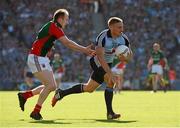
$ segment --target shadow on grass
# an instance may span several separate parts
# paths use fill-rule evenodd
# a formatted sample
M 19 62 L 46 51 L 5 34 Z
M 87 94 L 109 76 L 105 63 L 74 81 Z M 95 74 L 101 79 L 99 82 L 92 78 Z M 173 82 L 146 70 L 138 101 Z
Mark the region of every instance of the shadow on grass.
M 35 123 L 48 124 L 72 124 L 72 123 L 58 122 L 55 121 L 57 120 L 39 120 L 35 121 L 29 121 L 29 123 Z
M 85 121 L 84 123 L 86 123 L 86 121 L 94 122 L 98 122 L 107 123 L 128 123 L 139 122 L 136 120 L 112 120 L 102 119 L 55 119 L 58 120 L 74 120 L 75 122 L 75 120 L 79 122 L 81 120 L 82 120 L 83 123 L 83 120 Z
M 123 123 L 121 124 L 125 123 L 129 123 L 138 122 L 137 120 L 115 120 L 99 119 L 55 119 L 53 120 L 33 120 L 29 121 L 29 123 L 42 124 L 73 124 L 77 122 L 80 123 L 78 122 L 87 123 L 93 123 L 97 122 L 108 123 Z M 20 121 L 25 121 L 24 119 L 20 119 Z M 63 122 L 66 121 L 68 122 Z
M 107 123 L 130 123 L 137 122 L 137 120 L 127 120 L 129 121 L 121 120 L 111 120 L 99 119 L 95 119 L 95 121 Z

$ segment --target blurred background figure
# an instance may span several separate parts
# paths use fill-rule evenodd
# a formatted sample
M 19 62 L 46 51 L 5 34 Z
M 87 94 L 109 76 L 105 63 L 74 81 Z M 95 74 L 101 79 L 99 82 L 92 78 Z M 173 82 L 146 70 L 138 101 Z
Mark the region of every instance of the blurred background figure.
M 114 61 L 113 59 L 113 65 L 112 63 L 113 66 L 111 70 L 112 70 L 113 74 L 115 74 L 116 80 L 119 82 L 115 85 L 114 89 L 115 94 L 116 93 L 120 93 L 120 92 L 122 89 L 123 84 L 124 80 L 123 76 L 126 65 L 126 63 L 122 61 L 119 60 L 118 57 L 115 57 Z
M 33 74 L 28 67 L 29 66 L 25 66 L 24 71 L 24 81 L 21 82 L 18 86 L 18 90 L 22 91 L 29 90 L 30 90 L 36 87 L 41 84 L 40 81 L 35 78 Z
M 155 43 L 154 42 L 152 51 L 150 57 L 150 58 L 148 62 L 148 66 L 147 64 L 148 69 L 150 72 L 151 74 L 152 72 L 152 83 L 153 91 L 156 92 L 159 87 L 158 88 L 158 84 L 159 82 L 162 88 L 163 86 L 164 91 L 166 91 L 166 87 L 165 87 L 166 85 L 164 84 L 166 84 L 164 79 L 163 76 L 163 68 L 168 67 L 167 60 L 164 55 L 165 54 L 161 51 L 160 47 L 160 44 L 159 43 Z
M 173 66 L 171 66 L 169 70 L 168 75 L 170 87 L 173 91 L 175 88 L 175 84 L 174 86 L 176 79 L 176 72 Z
M 59 53 L 55 53 L 54 56 L 54 57 L 51 63 L 53 69 L 55 80 L 56 80 L 57 86 L 61 86 L 61 83 L 62 77 L 65 71 L 65 67 L 62 59 L 60 54 Z

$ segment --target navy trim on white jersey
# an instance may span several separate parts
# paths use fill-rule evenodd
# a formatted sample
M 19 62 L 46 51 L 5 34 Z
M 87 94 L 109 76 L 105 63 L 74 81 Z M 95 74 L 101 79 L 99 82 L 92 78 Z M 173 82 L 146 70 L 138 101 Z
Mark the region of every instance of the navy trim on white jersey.
M 123 34 L 116 38 L 112 38 L 112 36 L 110 30 L 111 29 L 106 29 L 103 31 L 97 36 L 95 45 L 98 46 L 104 47 L 104 53 L 105 51 L 104 57 L 106 62 L 108 63 L 112 63 L 115 56 L 114 51 L 115 53 L 115 48 L 119 46 L 120 45 L 127 45 L 125 46 L 130 47 L 130 45 L 128 37 L 124 34 Z M 96 56 L 94 58 L 95 62 L 98 67 L 100 66 L 100 64 Z

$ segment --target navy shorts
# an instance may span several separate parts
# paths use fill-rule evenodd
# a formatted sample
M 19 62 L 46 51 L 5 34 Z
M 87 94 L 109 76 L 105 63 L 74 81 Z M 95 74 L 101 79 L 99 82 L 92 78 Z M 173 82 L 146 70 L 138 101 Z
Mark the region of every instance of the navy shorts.
M 104 76 L 106 73 L 103 68 L 104 67 L 100 66 L 98 67 L 95 62 L 94 59 L 94 58 L 93 56 L 90 60 L 90 64 L 92 69 L 93 69 L 93 71 L 91 75 L 91 79 L 92 79 L 98 83 L 101 84 L 104 82 Z M 108 64 L 110 68 L 112 64 L 110 63 L 108 63 Z

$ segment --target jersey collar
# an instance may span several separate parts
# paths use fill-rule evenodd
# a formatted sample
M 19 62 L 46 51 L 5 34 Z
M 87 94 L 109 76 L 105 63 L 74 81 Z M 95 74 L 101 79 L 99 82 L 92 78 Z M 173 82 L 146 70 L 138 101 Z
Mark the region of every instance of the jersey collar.
M 56 23 L 58 27 L 62 28 L 62 25 L 60 23 L 56 22 L 54 23 Z
M 52 20 L 58 27 L 62 28 L 62 25 L 56 21 Z
M 112 37 L 110 29 L 108 29 L 107 33 L 107 37 L 109 38 L 113 38 Z

